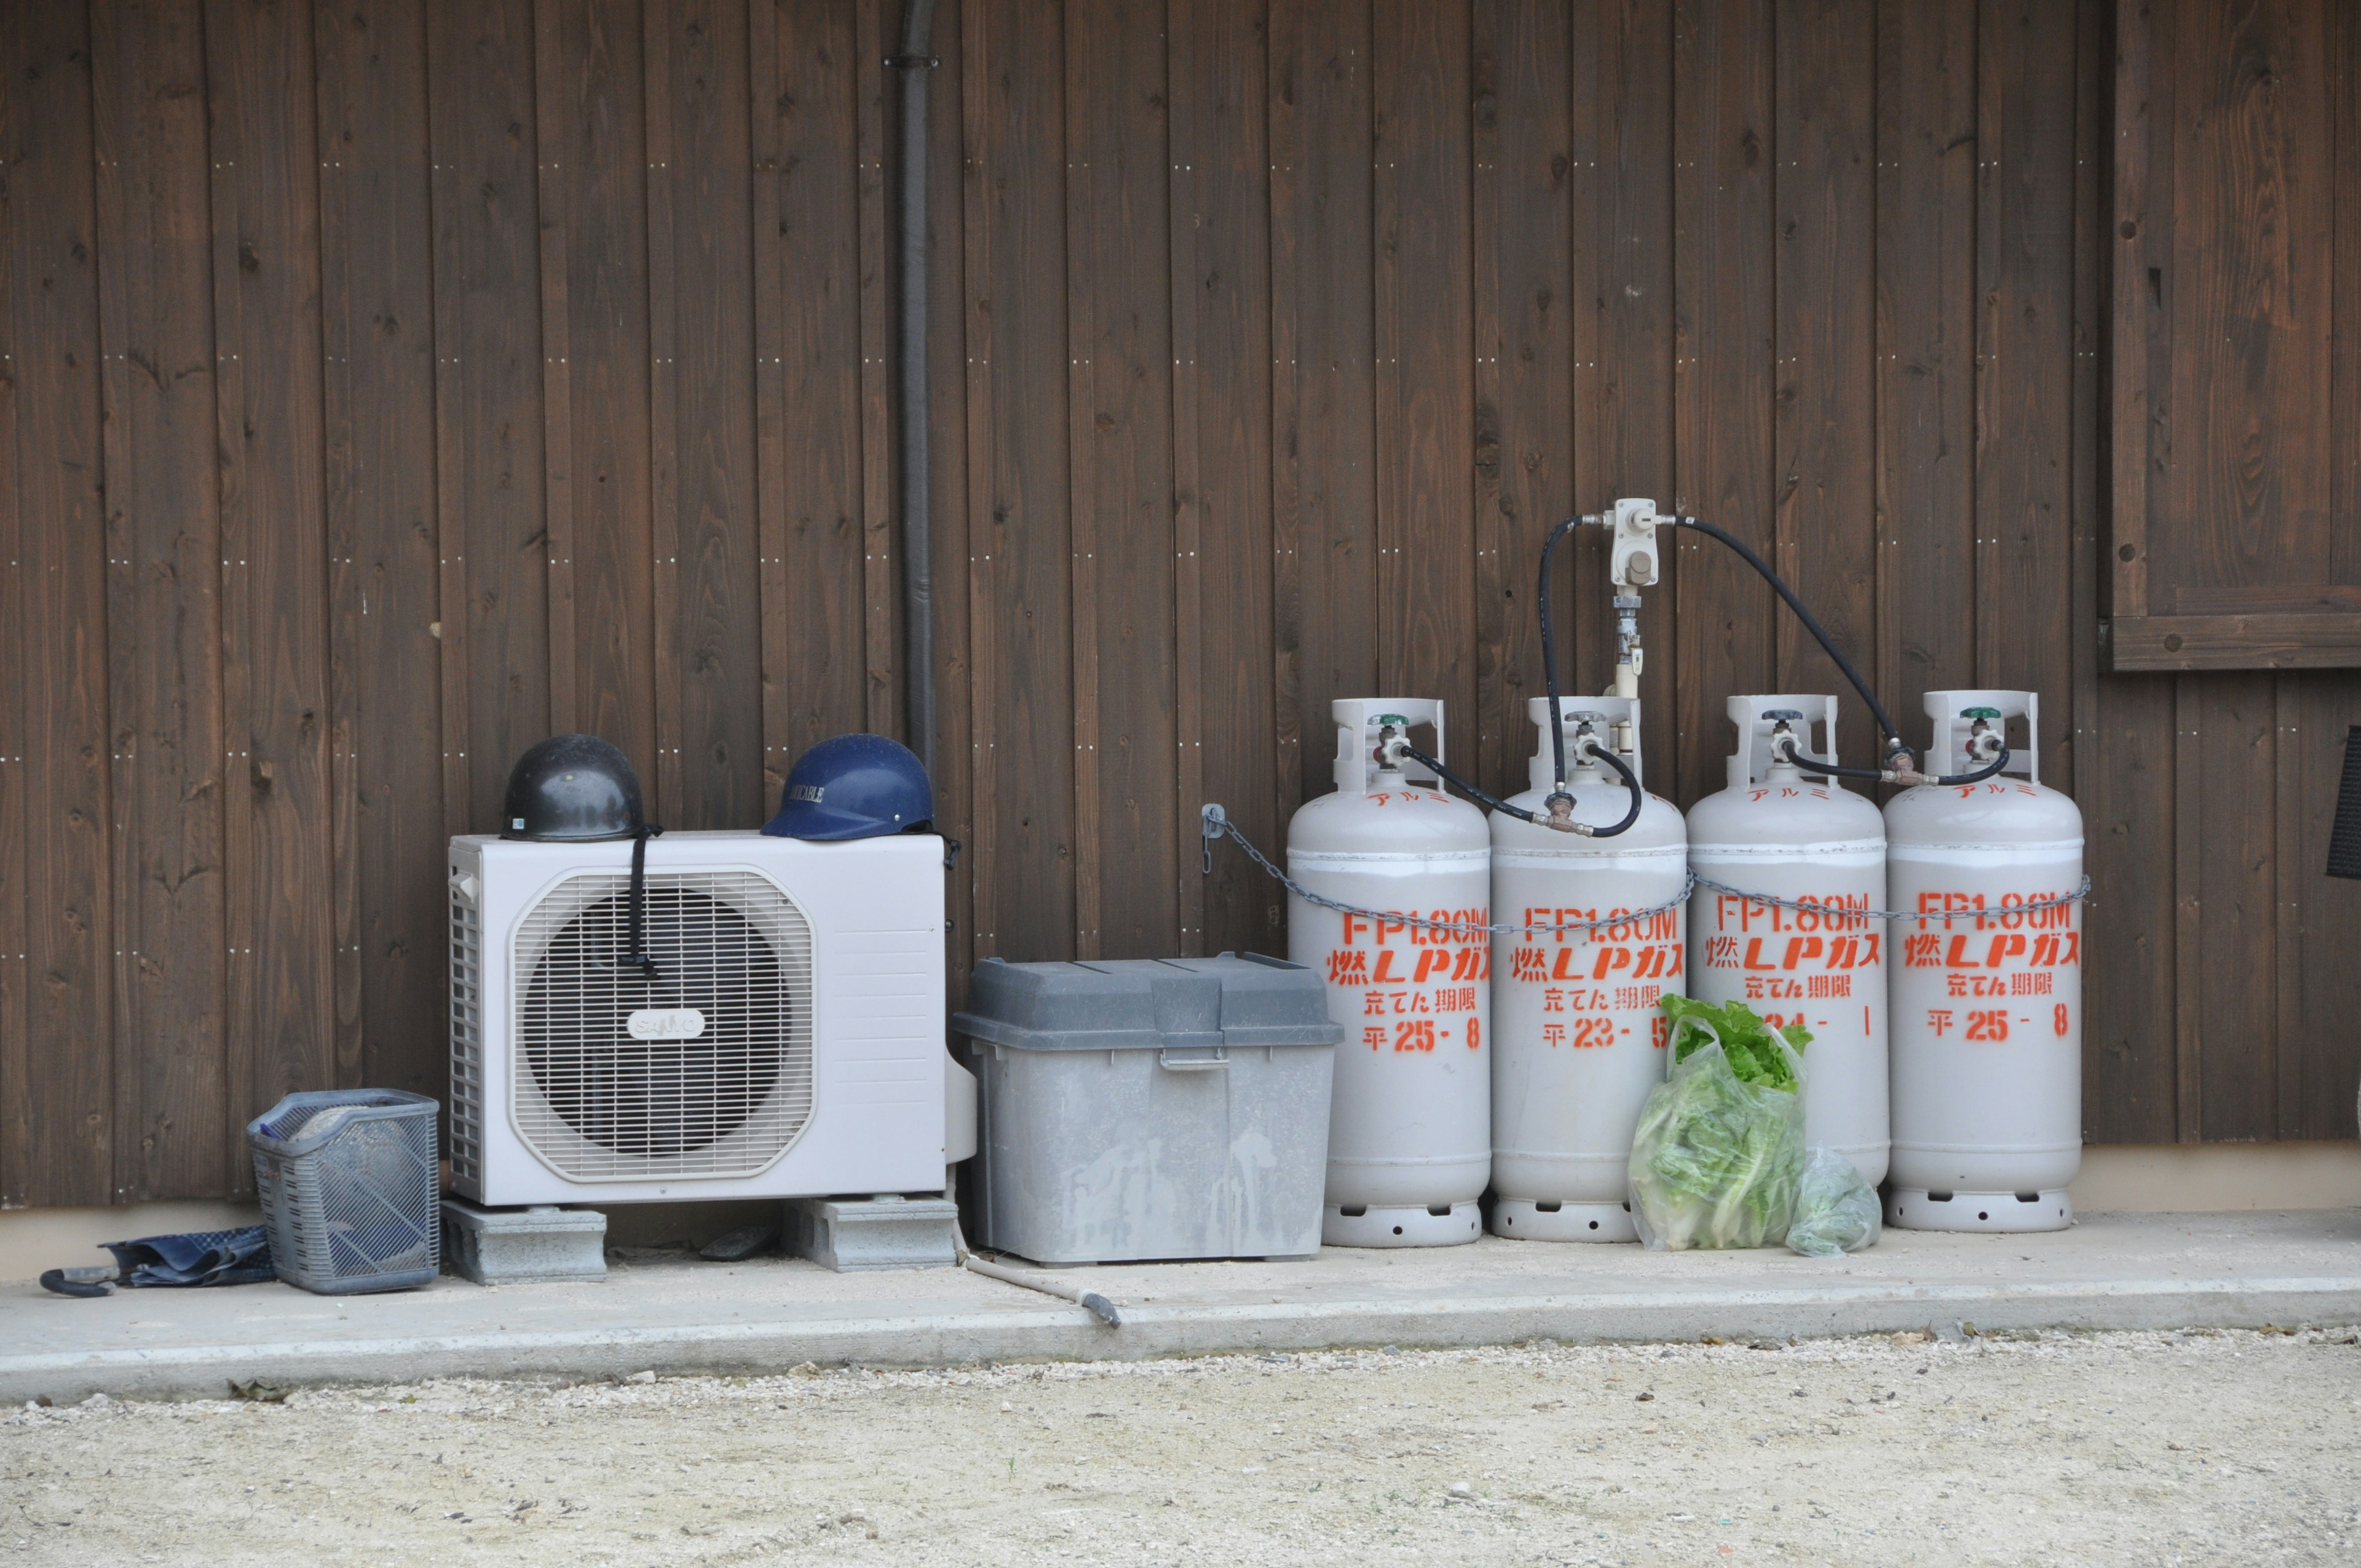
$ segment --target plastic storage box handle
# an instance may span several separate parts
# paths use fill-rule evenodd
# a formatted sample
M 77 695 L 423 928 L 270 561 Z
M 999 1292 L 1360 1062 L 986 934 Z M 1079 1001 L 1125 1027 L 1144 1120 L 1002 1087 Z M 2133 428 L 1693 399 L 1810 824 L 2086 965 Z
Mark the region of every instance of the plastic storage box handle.
M 1185 1071 L 1226 1070 L 1227 1064 L 1225 1047 L 1164 1047 L 1158 1051 L 1159 1066 L 1169 1070 Z

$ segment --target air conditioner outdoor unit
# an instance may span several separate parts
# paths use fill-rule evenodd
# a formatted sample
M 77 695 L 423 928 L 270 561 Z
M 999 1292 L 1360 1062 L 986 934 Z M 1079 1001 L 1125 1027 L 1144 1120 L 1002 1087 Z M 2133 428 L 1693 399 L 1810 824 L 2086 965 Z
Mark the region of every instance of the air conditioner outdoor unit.
M 966 1078 L 944 1050 L 943 840 L 920 834 L 820 844 L 749 832 L 675 832 L 646 842 L 642 949 L 653 970 L 627 966 L 631 842 L 537 843 L 472 835 L 450 842 L 451 1157 L 455 1190 L 486 1206 L 941 1191 L 948 1162 L 972 1153 L 972 1131 L 947 1132 L 947 1074 Z

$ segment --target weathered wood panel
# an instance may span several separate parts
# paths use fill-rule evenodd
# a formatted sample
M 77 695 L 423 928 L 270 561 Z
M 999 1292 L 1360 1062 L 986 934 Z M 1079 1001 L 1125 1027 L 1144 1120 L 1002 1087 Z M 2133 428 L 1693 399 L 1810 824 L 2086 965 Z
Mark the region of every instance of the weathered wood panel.
M 443 670 L 445 820 L 451 832 L 496 830 L 510 761 L 525 746 L 558 727 L 552 709 L 554 532 L 545 471 L 541 212 L 535 81 L 536 40 L 532 0 L 491 0 L 469 7 L 428 6 L 428 79 L 434 236 L 436 476 L 443 580 L 437 634 Z
M 1057 8 L 1012 5 L 967 18 L 964 102 L 969 147 L 964 254 L 967 280 L 971 647 L 973 725 L 977 957 L 1052 958 L 1072 954 L 1082 916 L 1075 888 L 1077 790 L 1069 412 L 1071 345 L 1068 318 L 1066 27 Z
M 115 1047 L 117 1007 L 106 626 L 109 562 L 102 486 L 99 299 L 89 26 L 78 8 L 37 7 L 14 13 L 5 40 L 5 166 L 14 434 L 12 498 L 17 530 L 10 658 L 21 718 L 11 765 L 21 777 L 20 1025 L 9 1114 L 7 1201 L 36 1206 L 110 1202 L 115 1195 Z
M 1271 242 L 1268 124 L 1268 8 L 1262 0 L 1221 0 L 1221 4 L 1176 9 L 1170 59 L 1173 160 L 1179 164 L 1172 224 L 1175 338 L 1175 517 L 1191 533 L 1196 562 L 1193 590 L 1176 595 L 1176 627 L 1186 639 L 1179 667 L 1195 677 L 1184 690 L 1178 740 L 1189 748 L 1177 781 L 1175 849 L 1183 900 L 1182 940 L 1205 952 L 1272 949 L 1284 902 L 1276 885 L 1225 856 L 1210 883 L 1200 875 L 1199 805 L 1221 799 L 1257 842 L 1279 837 L 1273 587 L 1275 554 L 1271 511 Z
M 1695 106 L 1675 126 L 1679 231 L 1676 239 L 1681 331 L 1677 355 L 1681 510 L 1732 532 L 1767 559 L 1773 554 L 1774 277 L 1762 260 L 1773 245 L 1774 181 L 1773 8 L 1769 0 L 1743 4 L 1684 4 L 1675 19 L 1675 93 Z M 1730 694 L 1770 690 L 1775 685 L 1774 616 L 1784 616 L 1767 584 L 1718 542 L 1692 533 L 1677 536 L 1676 642 L 1681 673 L 1674 711 L 1654 718 L 1649 747 L 1653 783 L 1688 802 L 1722 787 L 1733 738 L 1724 700 Z
M 863 727 L 865 659 L 863 569 L 863 452 L 856 128 L 856 19 L 852 5 L 774 5 L 753 6 L 755 212 L 752 230 L 756 415 L 760 451 L 762 744 L 774 785 L 719 826 L 758 822 L 796 756 L 818 739 Z M 714 454 L 708 484 L 746 477 L 742 456 L 732 476 Z
M 1924 692 L 1976 685 L 1978 488 L 1975 411 L 1979 387 L 1977 258 L 1982 221 L 1978 7 L 1932 5 L 1893 0 L 1878 6 L 1877 338 L 1877 683 L 1895 694 L 1892 716 L 1914 742 L 1925 738 Z M 2033 172 L 2055 179 L 2058 171 L 2036 166 Z
M 658 693 L 659 709 L 673 708 L 679 781 L 664 808 L 681 828 L 740 828 L 761 821 L 764 801 L 761 690 L 761 584 L 754 486 L 755 382 L 752 252 L 752 193 L 747 6 L 743 0 L 676 0 L 649 34 L 664 49 L 648 62 L 652 79 L 666 78 L 670 141 L 655 176 L 668 187 L 671 209 L 672 350 L 653 370 L 671 393 L 671 565 L 655 582 L 672 596 L 676 627 L 670 688 Z M 850 168 L 850 150 L 829 161 Z
M 210 1190 L 223 1179 L 231 1114 L 223 1077 L 225 897 L 219 524 L 214 473 L 214 358 L 204 100 L 187 86 L 203 78 L 202 15 L 188 10 L 106 3 L 91 15 L 97 175 L 102 362 L 107 430 L 104 455 L 109 559 L 108 691 L 114 761 L 115 945 L 124 955 L 114 1103 L 116 1193 L 134 1200 Z
M 1177 717 L 1180 678 L 1176 597 L 1183 576 L 1175 524 L 1170 194 L 1166 19 L 1160 0 L 1068 8 L 1065 45 L 1068 316 L 1075 798 L 1076 951 L 1082 957 L 1145 958 L 1179 952 L 1173 779 L 1181 769 Z M 1110 849 L 1120 844 L 1132 873 L 1109 875 Z
M 1200 879 L 1195 806 L 1218 798 L 1265 847 L 1328 777 L 1331 699 L 1388 689 L 1449 699 L 1456 754 L 1490 786 L 1521 786 L 1539 674 L 1531 552 L 1560 515 L 1647 493 L 1776 552 L 1916 736 L 1929 685 L 2026 683 L 2046 698 L 2045 773 L 2083 802 L 2092 875 L 2086 1126 L 2100 1140 L 2345 1135 L 2356 1073 L 2350 889 L 2317 875 L 2355 682 L 2336 673 L 2211 674 L 2225 659 L 2308 660 L 2361 608 L 2361 443 L 2329 440 L 2361 406 L 2361 203 L 2350 89 L 2361 26 L 2312 0 L 2248 8 L 1820 0 L 1074 0 L 945 2 L 932 40 L 931 338 L 940 823 L 969 848 L 950 888 L 953 959 L 1265 948 L 1284 941 L 1279 892 L 1226 847 Z M 202 16 L 93 0 L 6 12 L 0 80 L 0 640 L 24 676 L 0 692 L 0 1203 L 203 1195 L 245 1185 L 239 1124 L 286 1087 L 441 1081 L 442 837 L 490 827 L 511 757 L 553 729 L 592 728 L 624 744 L 673 826 L 754 827 L 811 740 L 900 720 L 890 313 L 899 11 L 886 0 L 372 0 L 212 4 Z M 1685 803 L 1719 784 L 1728 692 L 1833 678 L 1763 586 L 1715 544 L 1685 537 L 1647 603 L 1650 781 Z M 2105 511 L 2154 485 L 2227 485 L 2312 565 L 2261 584 L 2256 623 Z M 1611 656 L 1598 539 L 1569 551 L 1560 603 L 1570 690 L 1599 689 Z M 2257 162 L 2247 198 L 2115 212 L 2116 131 L 2133 125 L 2142 181 L 2186 195 Z M 2114 656 L 2178 672 L 2103 674 L 2098 602 L 2136 581 L 2174 596 L 2119 622 Z M 2226 301 L 2252 330 L 2177 358 L 2173 324 Z M 2151 71 L 2136 104 L 2115 93 L 2116 46 L 2136 34 Z M 2106 444 L 2129 410 L 2143 432 L 2182 467 Z M 2216 231 L 2268 192 L 2274 216 L 2224 248 Z
M 238 5 L 214 0 L 205 14 L 213 160 L 213 261 L 224 596 L 228 905 L 228 1068 L 234 1133 L 288 1091 L 358 1083 L 363 1069 L 357 1033 L 336 1027 L 337 905 L 350 889 L 351 861 L 335 854 L 337 760 L 332 753 L 329 573 L 324 494 L 320 195 L 313 14 L 297 4 Z M 231 1155 L 237 1189 L 251 1185 L 251 1169 Z
M 330 564 L 333 728 L 341 775 L 338 800 L 351 819 L 339 833 L 338 1034 L 354 1040 L 366 1081 L 418 1092 L 439 1092 L 445 1067 L 434 1046 L 446 1028 L 443 868 L 437 857 L 413 852 L 445 832 L 441 676 L 434 629 L 442 619 L 441 518 L 436 480 L 435 345 L 426 8 L 416 0 L 380 0 L 318 8 L 327 510 Z
M 1780 0 L 1773 18 L 1778 73 L 1775 137 L 1780 169 L 1774 197 L 1777 223 L 1775 451 L 1777 565 L 1858 667 L 1876 643 L 1878 552 L 1875 530 L 1875 55 L 1857 43 L 1876 37 L 1874 10 L 1861 0 Z M 1827 656 L 1790 616 L 1776 619 L 1780 691 L 1836 692 L 1839 700 L 1839 750 L 1851 758 L 1877 755 L 1875 725 Z
M 1473 644 L 1475 442 L 1472 371 L 1467 6 L 1441 0 L 1378 0 L 1372 10 L 1371 43 L 1374 177 L 1375 462 L 1379 681 L 1387 695 L 1442 697 L 1454 756 L 1476 762 L 1479 729 Z
M 1378 580 L 1373 459 L 1375 411 L 1373 144 L 1369 13 L 1367 0 L 1272 0 L 1270 86 L 1275 605 L 1279 770 L 1286 809 L 1329 788 L 1334 745 L 1329 703 L 1338 695 L 1380 693 L 1376 604 Z
M 1535 736 L 1526 701 L 1545 692 L 1539 646 L 1533 556 L 1548 532 L 1576 508 L 1575 328 L 1579 316 L 1574 278 L 1576 167 L 1573 148 L 1573 16 L 1566 7 L 1485 3 L 1475 7 L 1470 84 L 1474 101 L 1474 264 L 1477 539 L 1474 670 L 1480 705 L 1474 731 L 1461 721 L 1463 755 L 1490 789 L 1522 790 Z

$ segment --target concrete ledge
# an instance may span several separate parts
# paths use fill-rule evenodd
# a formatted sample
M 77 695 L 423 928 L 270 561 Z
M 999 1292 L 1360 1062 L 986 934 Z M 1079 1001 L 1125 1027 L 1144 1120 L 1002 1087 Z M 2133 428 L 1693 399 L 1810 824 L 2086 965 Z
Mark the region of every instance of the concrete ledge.
M 404 1296 L 324 1299 L 273 1285 L 186 1292 L 126 1292 L 94 1302 L 0 1290 L 0 1398 L 217 1395 L 231 1377 L 289 1385 L 407 1381 L 441 1376 L 591 1377 L 642 1371 L 778 1372 L 804 1362 L 916 1365 L 1034 1359 L 1116 1359 L 1359 1345 L 1457 1345 L 1550 1337 L 1565 1343 L 1848 1334 L 1972 1323 L 1979 1329 L 2225 1327 L 2361 1322 L 2361 1213 L 2094 1217 L 2052 1236 L 2002 1237 L 1893 1233 L 1872 1252 L 1825 1264 L 1780 1253 L 1647 1255 L 1635 1248 L 1488 1241 L 1432 1254 L 1324 1252 L 1309 1263 L 1099 1266 L 1087 1277 L 1123 1306 L 1125 1326 L 1110 1330 L 1080 1308 L 955 1270 L 836 1275 L 794 1258 L 734 1265 L 617 1265 L 605 1286 L 555 1283 L 483 1288 L 451 1280 Z
M 1980 1332 L 2058 1327 L 2096 1329 L 2224 1328 L 2361 1321 L 2361 1278 L 2246 1280 L 2197 1288 L 2150 1282 L 2114 1288 L 1842 1290 L 1345 1303 L 1291 1307 L 1124 1308 L 1124 1327 L 1111 1330 L 1079 1307 L 1048 1313 L 1015 1310 L 806 1322 L 782 1321 L 592 1331 L 193 1346 L 155 1351 L 104 1351 L 0 1357 L 0 1401 L 15 1404 L 41 1394 L 66 1403 L 103 1391 L 114 1397 L 218 1396 L 229 1378 L 288 1385 L 411 1382 L 436 1376 L 620 1376 L 638 1370 L 767 1375 L 804 1363 L 928 1365 L 1039 1360 L 1103 1360 L 1383 1345 L 1455 1346 L 1552 1338 L 1561 1343 L 1653 1342 L 1719 1337 L 1813 1337 L 1918 1330 L 1966 1321 Z

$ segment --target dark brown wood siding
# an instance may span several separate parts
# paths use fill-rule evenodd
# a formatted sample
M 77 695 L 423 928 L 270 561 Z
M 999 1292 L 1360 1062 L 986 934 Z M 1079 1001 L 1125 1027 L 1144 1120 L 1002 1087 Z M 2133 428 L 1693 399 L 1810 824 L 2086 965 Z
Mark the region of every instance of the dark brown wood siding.
M 2353 1132 L 2361 890 L 2320 877 L 2344 727 L 2361 718 L 2361 675 L 2325 671 L 2113 674 L 2098 649 L 2109 502 L 2117 20 L 2112 0 L 982 0 L 941 8 L 932 84 L 933 492 L 943 822 L 969 846 L 951 890 L 956 961 L 1279 947 L 1282 900 L 1231 850 L 1199 878 L 1197 804 L 1213 797 L 1274 850 L 1293 806 L 1327 787 L 1330 699 L 1384 691 L 1448 699 L 1452 753 L 1498 790 L 1521 785 L 1538 668 L 1532 553 L 1557 517 L 1634 492 L 1710 517 L 1776 555 L 1916 733 L 1929 686 L 2028 685 L 2044 696 L 2043 771 L 2083 803 L 2093 869 L 2086 1124 L 2099 1141 L 2337 1137 Z M 756 826 L 797 751 L 831 732 L 900 725 L 891 396 L 896 6 L 888 0 L 241 0 L 185 7 L 93 0 L 5 8 L 0 60 L 0 1205 L 94 1203 L 244 1190 L 241 1124 L 288 1088 L 443 1082 L 442 839 L 491 827 L 508 761 L 554 728 L 594 728 L 634 756 L 659 820 L 676 828 Z M 2352 138 L 2361 27 L 2320 0 L 2279 0 L 2235 37 L 2182 0 L 2149 63 L 2256 60 L 2297 38 L 2304 67 L 2270 122 L 2304 204 L 2287 220 L 2334 254 L 2282 302 L 2337 327 L 2250 386 L 2230 345 L 2157 365 L 2158 390 L 2252 426 L 2329 582 L 2361 557 L 2361 459 L 2320 439 L 2361 405 L 2361 180 L 2325 138 Z M 1647 609 L 1650 778 L 1688 803 L 1719 781 L 1727 692 L 1830 683 L 1827 663 L 1759 583 L 1708 542 L 1682 539 Z M 2208 242 L 2246 209 L 2195 198 L 2188 168 L 2152 251 L 2180 259 L 2180 290 L 2228 289 L 2249 250 Z M 1607 667 L 1599 552 L 1586 540 L 1563 574 L 1570 666 L 1594 686 Z M 2153 137 L 2154 157 L 2222 155 L 2195 132 Z

